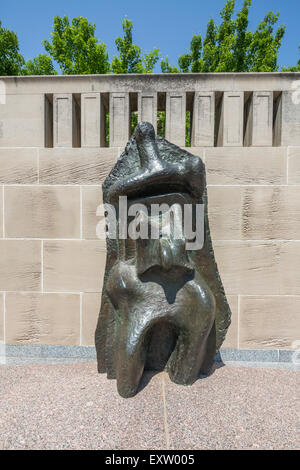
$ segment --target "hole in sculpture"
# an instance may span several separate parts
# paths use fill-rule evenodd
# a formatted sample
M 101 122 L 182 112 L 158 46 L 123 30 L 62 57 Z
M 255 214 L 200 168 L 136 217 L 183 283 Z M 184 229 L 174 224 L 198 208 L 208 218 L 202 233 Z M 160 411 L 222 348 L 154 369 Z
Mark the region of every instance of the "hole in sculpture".
M 175 326 L 170 323 L 162 321 L 154 325 L 149 331 L 146 337 L 146 343 L 148 344 L 146 360 L 145 365 L 145 370 L 151 370 L 160 371 L 164 370 L 169 359 L 176 345 L 178 337 L 178 332 Z

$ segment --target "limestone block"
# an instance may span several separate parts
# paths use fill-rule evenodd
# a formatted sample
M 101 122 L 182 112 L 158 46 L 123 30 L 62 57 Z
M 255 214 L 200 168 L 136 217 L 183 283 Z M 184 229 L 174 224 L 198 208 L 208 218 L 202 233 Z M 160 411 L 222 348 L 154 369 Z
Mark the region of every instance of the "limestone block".
M 205 149 L 205 160 L 208 184 L 228 185 L 267 184 L 286 184 L 286 149 L 275 147 L 271 148 L 259 147 L 253 148 L 249 147 L 239 148 L 220 148 L 217 147 Z
M 185 145 L 186 116 L 186 93 L 180 92 L 166 92 L 166 119 L 165 138 L 176 145 L 181 146 Z
M 4 237 L 3 236 L 3 192 L 0 188 L 0 238 Z
M 0 256 L 1 260 L 0 267 L 0 291 L 32 291 L 32 290 L 36 291 L 40 290 L 41 282 L 41 242 L 36 240 L 0 240 Z
M 243 121 L 244 109 L 244 92 L 224 92 L 221 108 L 217 145 L 226 147 L 233 146 L 243 147 L 243 135 L 244 125 Z
M 105 241 L 97 240 L 81 240 L 76 241 L 44 241 L 44 290 L 52 292 L 101 292 L 106 258 Z
M 273 138 L 273 92 L 254 92 L 253 93 L 250 99 L 248 117 L 246 125 L 245 144 L 247 146 L 272 146 Z
M 0 184 L 32 184 L 38 182 L 38 153 L 37 149 L 15 148 L 0 148 Z
M 280 288 L 278 293 L 285 295 L 300 295 L 300 271 L 299 267 L 300 253 L 300 241 L 285 241 L 281 243 L 280 258 Z
M 208 206 L 210 227 L 213 240 L 237 240 L 241 239 L 254 240 L 297 240 L 300 232 L 300 188 L 297 186 L 277 186 L 208 186 Z
M 140 122 L 145 121 L 150 122 L 154 127 L 156 133 L 157 130 L 157 93 L 148 92 L 138 92 L 138 121 Z
M 94 345 L 95 341 L 94 336 L 95 338 L 95 332 L 100 308 L 101 300 L 101 294 L 91 293 L 83 293 L 82 308 L 82 345 Z
M 12 293 L 6 293 L 6 342 L 9 344 L 32 344 L 55 345 L 78 345 L 80 333 L 80 298 L 79 294 Z
M 190 74 L 181 73 L 179 74 L 125 74 L 121 75 L 115 74 L 100 74 L 92 76 L 88 75 L 77 76 L 71 75 L 63 77 L 59 76 L 29 77 L 2 77 L 7 85 L 7 92 L 13 94 L 30 94 L 37 93 L 42 94 L 46 91 L 50 93 L 66 93 L 71 90 L 75 90 L 79 93 L 83 93 L 89 91 L 94 92 L 129 91 L 127 92 L 157 90 L 163 92 L 167 92 L 171 90 L 181 90 L 187 92 L 194 90 L 203 91 L 211 90 L 212 91 L 231 91 L 238 90 L 247 91 L 254 90 L 258 91 L 270 90 L 289 90 L 297 88 L 297 82 L 299 78 L 299 73 L 252 73 L 245 74 L 229 73 L 216 73 L 207 75 L 194 73 Z
M 209 222 L 211 234 L 213 240 L 232 240 L 241 238 L 241 187 L 225 186 L 207 186 L 208 196 L 208 204 Z
M 215 96 L 214 92 L 195 92 L 194 99 L 193 113 L 192 126 L 192 136 L 191 145 L 198 147 L 204 146 L 205 147 L 214 147 L 214 135 L 215 113 Z
M 4 307 L 3 303 L 4 304 L 3 300 L 4 294 L 0 293 L 0 341 L 4 341 Z
M 81 147 L 105 147 L 105 112 L 100 93 L 81 93 Z
M 5 216 L 6 236 L 12 238 L 80 238 L 80 187 L 63 186 L 12 186 L 5 188 Z
M 214 247 L 216 259 L 221 277 L 227 294 L 236 295 L 300 295 L 300 273 L 299 269 L 300 249 L 300 241 L 283 241 L 275 240 L 273 241 L 214 241 Z
M 281 146 L 295 146 L 300 145 L 300 108 L 299 91 L 295 90 L 296 91 L 286 91 L 282 92 L 281 114 Z
M 191 146 L 193 147 L 183 147 L 184 151 L 185 150 L 193 155 L 200 157 L 203 161 L 204 163 L 205 161 L 205 148 L 201 147 L 195 147 Z
M 20 94 L 7 92 L 5 104 L 0 104 L 0 147 L 44 147 L 44 93 L 38 94 L 34 89 L 29 93 Z
M 278 294 L 280 287 L 280 276 L 285 276 L 285 270 L 280 274 L 280 242 L 264 242 L 254 241 L 250 242 L 244 241 L 214 241 L 213 245 L 220 274 L 227 295 L 267 295 Z
M 289 147 L 288 150 L 288 183 L 294 185 L 300 185 L 300 147 Z
M 130 124 L 130 114 L 129 93 L 121 93 L 111 92 L 110 95 L 110 147 L 125 147 L 126 144 L 129 138 Z
M 105 148 L 93 149 L 74 148 L 70 149 L 40 149 L 40 184 L 80 184 L 93 185 L 102 183 L 114 165 L 118 155 L 117 149 Z
M 99 205 L 103 203 L 102 194 L 102 190 L 100 186 L 86 186 L 82 188 L 82 212 L 83 234 L 83 239 L 97 239 L 96 228 L 99 221 L 103 219 L 103 216 L 97 216 L 96 212 Z
M 229 303 L 232 315 L 231 320 L 231 324 L 226 335 L 225 340 L 222 346 L 223 350 L 225 348 L 235 349 L 233 348 L 238 348 L 238 296 L 234 296 L 231 295 L 227 296 L 228 303 Z
M 54 115 L 53 122 L 54 129 L 53 130 L 54 147 L 73 147 L 73 97 L 71 93 L 66 93 L 64 94 L 54 94 L 53 99 L 53 111 Z
M 259 186 L 257 187 L 247 187 L 242 189 L 242 213 L 241 217 L 242 231 L 242 238 L 258 240 L 261 239 L 287 239 L 294 240 L 299 238 L 300 230 L 300 187 L 294 186 L 275 186 L 271 187 Z
M 294 340 L 299 340 L 299 333 L 300 319 L 299 315 L 300 307 L 300 296 L 254 296 L 252 297 L 241 297 L 240 306 L 240 347 L 247 349 L 292 349 L 292 344 Z

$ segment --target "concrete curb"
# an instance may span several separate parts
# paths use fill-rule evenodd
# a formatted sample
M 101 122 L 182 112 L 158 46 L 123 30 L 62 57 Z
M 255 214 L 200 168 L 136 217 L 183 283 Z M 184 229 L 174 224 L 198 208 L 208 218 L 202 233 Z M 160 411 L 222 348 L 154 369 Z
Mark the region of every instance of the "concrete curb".
M 21 357 L 52 358 L 96 358 L 95 346 L 65 346 L 43 345 L 12 345 L 2 345 L 2 349 L 5 349 L 5 356 L 10 357 Z M 229 361 L 246 362 L 271 362 L 292 363 L 295 351 L 291 350 L 282 350 L 276 349 L 272 350 L 228 349 L 221 349 L 216 358 L 216 362 L 225 362 Z

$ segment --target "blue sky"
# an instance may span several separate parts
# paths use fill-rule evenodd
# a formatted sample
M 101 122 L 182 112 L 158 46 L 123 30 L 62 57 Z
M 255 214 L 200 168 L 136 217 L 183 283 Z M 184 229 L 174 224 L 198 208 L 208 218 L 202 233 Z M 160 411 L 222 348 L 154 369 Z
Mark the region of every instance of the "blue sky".
M 0 8 L 0 18 L 4 27 L 14 30 L 18 35 L 21 52 L 27 60 L 45 51 L 41 43 L 44 38 L 49 38 L 52 27 L 53 17 L 67 15 L 71 18 L 75 16 L 84 16 L 97 25 L 96 34 L 100 41 L 104 41 L 108 46 L 110 60 L 116 52 L 114 39 L 122 33 L 121 23 L 125 15 L 134 22 L 134 42 L 147 52 L 155 46 L 159 47 L 163 57 L 168 56 L 171 63 L 176 65 L 178 55 L 187 51 L 193 33 L 205 33 L 207 21 L 211 18 L 219 20 L 219 12 L 225 4 L 225 0 L 112 0 L 53 0 L 49 1 L 37 0 L 25 0 L 6 1 L 2 0 Z M 299 0 L 253 0 L 250 18 L 250 29 L 255 28 L 258 23 L 268 11 L 280 11 L 280 23 L 285 24 L 287 29 L 279 57 L 280 65 L 296 65 L 299 57 L 298 46 L 300 42 L 299 23 L 300 4 Z M 242 0 L 236 0 L 237 7 L 243 4 Z M 160 66 L 155 70 L 160 73 Z

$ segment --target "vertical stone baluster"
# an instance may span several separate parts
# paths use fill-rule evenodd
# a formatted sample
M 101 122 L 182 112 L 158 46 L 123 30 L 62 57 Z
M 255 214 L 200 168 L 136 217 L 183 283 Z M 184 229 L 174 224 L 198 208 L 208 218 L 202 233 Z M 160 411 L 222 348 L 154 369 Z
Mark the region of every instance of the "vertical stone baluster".
M 100 93 L 83 93 L 81 96 L 81 143 L 82 147 L 101 147 L 105 146 L 105 114 L 104 107 L 102 102 Z
M 53 133 L 54 147 L 72 147 L 73 143 L 73 97 L 71 93 L 66 94 L 54 94 L 53 101 Z
M 218 146 L 243 146 L 243 130 L 244 126 L 243 122 L 244 108 L 244 92 L 224 92 L 219 125 L 218 140 L 217 142 Z
M 250 99 L 247 123 L 245 137 L 245 146 L 272 146 L 273 136 L 273 92 L 254 92 Z
M 167 92 L 166 97 L 166 128 L 165 135 L 166 139 L 175 144 L 179 146 L 185 146 L 186 115 L 186 93 L 182 92 Z
M 294 91 L 286 91 L 282 92 L 281 98 L 281 102 L 279 106 L 279 116 L 278 116 L 281 127 L 281 130 L 279 130 L 279 145 L 284 146 L 300 146 L 300 87 L 296 87 L 300 80 L 298 80 L 293 83 Z
M 195 92 L 194 99 L 193 113 L 192 134 L 191 146 L 202 147 L 200 146 L 209 147 L 214 146 L 214 130 L 215 108 L 215 96 L 214 92 Z
M 157 130 L 157 93 L 148 92 L 138 92 L 138 121 L 140 122 L 145 121 L 150 122 L 154 127 L 156 133 Z
M 129 93 L 123 93 L 112 92 L 110 95 L 110 147 L 124 147 L 129 139 L 130 119 L 130 114 Z

